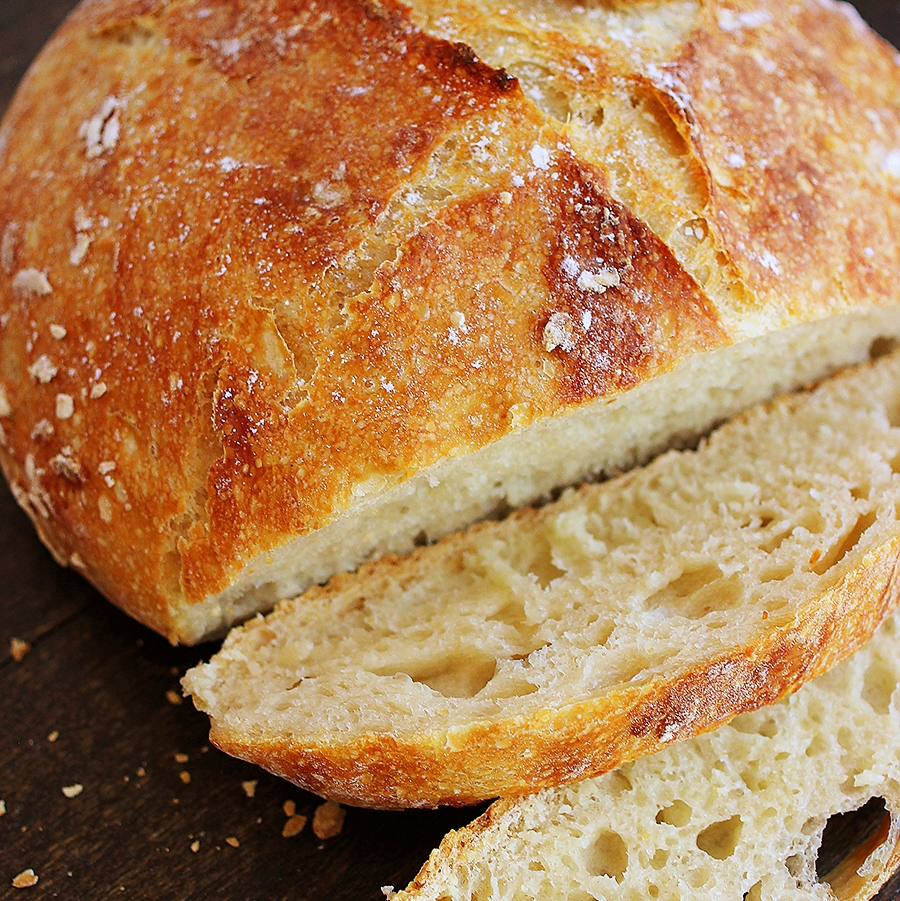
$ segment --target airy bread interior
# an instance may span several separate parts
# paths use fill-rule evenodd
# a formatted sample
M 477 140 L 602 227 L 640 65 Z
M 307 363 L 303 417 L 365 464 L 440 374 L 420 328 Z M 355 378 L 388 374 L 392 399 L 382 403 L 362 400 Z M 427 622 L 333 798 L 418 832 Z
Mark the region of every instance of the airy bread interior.
M 591 775 L 649 747 L 632 745 L 641 730 L 628 718 L 649 698 L 666 699 L 681 679 L 703 676 L 673 708 L 660 714 L 658 745 L 691 735 L 792 689 L 863 643 L 897 599 L 894 575 L 900 492 L 900 354 L 894 354 L 798 395 L 755 409 L 718 429 L 697 451 L 673 451 L 624 476 L 565 493 L 557 502 L 472 529 L 400 560 L 387 559 L 318 588 L 233 632 L 212 661 L 189 672 L 184 684 L 213 721 L 213 740 L 227 749 L 259 761 L 318 792 L 354 802 L 388 806 L 459 803 Z M 388 766 L 375 780 L 358 778 L 376 760 Z M 509 747 L 491 747 L 506 727 Z M 331 767 L 353 757 L 342 778 Z M 592 721 L 610 718 L 608 734 Z
M 774 395 L 795 389 L 867 357 L 871 348 L 900 335 L 900 312 L 892 308 L 842 315 L 769 333 L 761 337 L 689 358 L 672 371 L 609 400 L 601 399 L 567 415 L 539 422 L 466 457 L 450 459 L 386 491 L 383 484 L 371 484 L 368 494 L 360 490 L 353 505 L 332 525 L 293 540 L 252 561 L 227 590 L 203 602 L 180 609 L 180 631 L 194 642 L 207 633 L 223 633 L 228 626 L 332 576 L 389 553 L 408 553 L 417 544 L 435 540 L 489 516 L 545 498 L 556 489 L 632 467 L 664 449 L 693 442 L 716 423 Z
M 710 734 L 675 745 L 595 779 L 496 805 L 468 828 L 448 835 L 407 890 L 393 895 L 393 901 L 494 901 L 567 899 L 571 901 L 704 898 L 719 901 L 808 901 L 825 898 L 860 901 L 873 896 L 897 863 L 900 814 L 900 624 L 895 615 L 862 651 L 776 705 L 743 715 Z M 842 859 L 827 861 L 822 836 L 830 819 L 866 806 L 875 832 L 862 832 L 862 841 Z

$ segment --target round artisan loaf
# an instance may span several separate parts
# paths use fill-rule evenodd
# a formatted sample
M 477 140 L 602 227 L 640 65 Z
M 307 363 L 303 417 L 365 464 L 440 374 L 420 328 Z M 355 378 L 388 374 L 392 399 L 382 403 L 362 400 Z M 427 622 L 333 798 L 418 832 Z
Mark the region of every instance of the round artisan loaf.
M 900 335 L 900 73 L 895 54 L 843 6 L 805 0 L 785 11 L 775 0 L 588 4 L 358 0 L 235 2 L 220 0 L 87 0 L 68 19 L 31 69 L 0 127 L 0 459 L 13 491 L 58 559 L 78 568 L 115 602 L 174 641 L 197 641 L 279 598 L 388 551 L 398 552 L 563 485 L 635 462 L 753 402 L 864 356 L 873 340 Z

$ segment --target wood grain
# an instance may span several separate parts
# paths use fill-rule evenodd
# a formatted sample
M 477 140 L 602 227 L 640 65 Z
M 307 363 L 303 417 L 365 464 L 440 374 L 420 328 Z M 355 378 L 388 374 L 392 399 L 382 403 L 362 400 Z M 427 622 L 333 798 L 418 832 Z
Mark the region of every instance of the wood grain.
M 5 488 L 0 485 L 0 794 L 7 811 L 0 819 L 0 898 L 21 896 L 9 886 L 16 874 L 31 866 L 40 881 L 22 897 L 123 898 L 152 901 L 216 898 L 228 901 L 328 898 L 381 899 L 381 885 L 405 886 L 447 830 L 464 824 L 481 810 L 391 813 L 349 810 L 340 836 L 320 842 L 308 826 L 296 837 L 282 838 L 286 802 L 293 802 L 298 813 L 311 817 L 319 800 L 207 746 L 207 721 L 187 703 L 178 703 L 178 680 L 187 668 L 210 654 L 211 648 L 176 649 L 119 613 L 77 576 L 56 566 Z M 4 0 L 0 6 L 0 111 L 5 108 L 30 59 L 74 3 L 70 0 Z M 900 43 L 900 13 L 894 1 L 858 3 L 861 12 L 890 39 Z M 846 819 L 839 837 L 828 845 L 836 861 L 844 844 L 851 846 L 866 835 L 865 817 Z M 900 901 L 900 873 L 880 892 L 879 901 Z M 17 663 L 9 652 L 12 637 L 29 642 L 31 650 Z M 84 787 L 71 799 L 62 789 L 77 785 Z M 252 798 L 243 786 L 255 782 Z

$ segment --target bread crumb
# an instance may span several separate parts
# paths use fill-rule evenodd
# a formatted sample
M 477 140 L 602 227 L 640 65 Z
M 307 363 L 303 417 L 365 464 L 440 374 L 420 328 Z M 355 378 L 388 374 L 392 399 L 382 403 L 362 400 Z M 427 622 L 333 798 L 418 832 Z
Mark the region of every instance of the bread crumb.
M 338 835 L 342 830 L 346 812 L 340 805 L 332 801 L 327 801 L 316 809 L 313 819 L 312 830 L 316 837 L 320 839 L 329 839 Z
M 242 781 L 241 785 L 245 794 L 248 798 L 254 798 L 258 781 L 259 780 L 249 780 L 245 781 Z
M 12 881 L 12 886 L 17 889 L 27 888 L 36 885 L 39 878 L 35 873 L 34 868 L 28 868 L 19 873 Z
M 50 743 L 54 743 L 58 740 L 59 736 L 58 730 L 52 730 L 48 735 L 46 740 Z
M 588 270 L 583 270 L 579 276 L 576 284 L 579 289 L 586 290 L 598 293 L 604 293 L 609 287 L 617 287 L 621 282 L 621 278 L 617 270 L 611 269 L 602 269 L 596 272 L 592 272 Z
M 0 800 L 0 817 L 2 817 L 6 812 L 6 807 L 5 800 Z
M 137 767 L 136 774 L 138 777 L 142 777 L 146 776 L 146 770 L 144 766 Z
M 179 763 L 187 763 L 189 760 L 189 755 L 180 752 L 174 754 L 174 760 Z
M 69 259 L 71 265 L 78 266 L 82 263 L 93 240 L 91 236 L 83 232 L 79 232 L 76 236 L 75 244 L 70 252 Z
M 90 396 L 93 399 L 97 399 L 103 396 L 107 391 L 107 385 L 103 382 L 98 382 L 91 387 Z
M 166 697 L 169 703 L 175 706 L 180 706 L 183 702 L 183 698 L 174 690 L 171 689 L 166 692 Z
M 29 651 L 31 650 L 31 646 L 28 642 L 13 636 L 10 642 L 10 653 L 15 662 L 21 662 Z
M 82 784 L 78 783 L 62 787 L 62 792 L 67 798 L 71 799 L 81 794 L 84 788 Z
M 85 569 L 85 564 L 79 553 L 76 552 L 69 556 L 69 564 L 72 568 L 79 569 Z
M 77 484 L 84 481 L 84 475 L 81 466 L 71 455 L 72 451 L 70 447 L 65 447 L 61 452 L 50 459 L 49 463 L 53 472 L 69 481 Z
M 565 351 L 571 351 L 574 347 L 574 331 L 571 316 L 567 313 L 556 312 L 551 315 L 543 330 L 543 344 L 546 351 L 551 352 L 558 347 Z
M 21 296 L 47 296 L 53 290 L 45 272 L 32 268 L 25 268 L 17 272 L 13 278 L 12 283 L 13 291 Z
M 225 838 L 225 842 L 230 846 L 235 848 L 239 847 L 240 843 L 238 839 L 233 836 Z
M 52 337 L 58 340 L 65 338 L 67 334 L 67 330 L 63 326 L 53 323 L 48 327 Z
M 387 900 L 390 901 L 396 893 L 393 885 L 386 885 L 381 887 L 381 891 Z
M 102 475 L 106 475 L 116 469 L 116 463 L 112 461 L 102 461 L 98 466 L 98 472 Z
M 58 369 L 46 354 L 42 354 L 28 367 L 28 371 L 32 378 L 42 384 L 47 384 L 57 375 Z
M 109 499 L 103 494 L 98 500 L 98 506 L 100 517 L 103 522 L 109 524 L 112 520 L 112 508 Z
M 304 828 L 307 821 L 307 817 L 302 815 L 292 815 L 285 823 L 281 833 L 283 837 L 288 838 L 293 837 L 300 833 Z
M 200 840 L 193 840 L 190 845 L 190 849 L 193 853 L 197 853 L 200 848 Z
M 544 170 L 548 169 L 550 164 L 550 154 L 548 150 L 536 144 L 531 148 L 530 152 L 531 160 L 536 169 Z
M 296 811 L 296 803 L 292 800 L 286 800 L 283 805 L 283 812 L 287 817 L 291 817 L 295 815 Z
M 188 785 L 191 781 L 191 777 L 189 771 L 182 771 L 179 773 L 179 777 L 183 784 Z
M 46 439 L 51 438 L 55 431 L 54 426 L 45 417 L 36 423 L 32 429 L 30 435 L 32 440 Z
M 0 418 L 7 418 L 11 416 L 12 412 L 5 386 L 0 383 Z
M 74 401 L 71 395 L 62 393 L 56 395 L 56 415 L 58 419 L 63 420 L 70 419 L 74 413 Z

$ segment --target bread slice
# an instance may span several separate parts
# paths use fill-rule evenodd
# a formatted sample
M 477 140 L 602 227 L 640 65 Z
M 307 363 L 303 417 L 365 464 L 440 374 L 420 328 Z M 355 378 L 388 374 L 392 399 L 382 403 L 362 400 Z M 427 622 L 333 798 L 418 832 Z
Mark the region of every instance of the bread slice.
M 861 359 L 880 336 L 900 337 L 900 167 L 900 74 L 893 50 L 838 4 L 797 0 L 787 18 L 780 0 L 728 0 L 574 4 L 520 0 L 284 0 L 208 7 L 200 0 L 92 0 L 79 6 L 36 61 L 0 127 L 0 465 L 48 546 L 126 610 L 175 641 L 195 642 L 337 573 L 389 552 L 399 552 L 601 472 L 627 468 L 758 401 Z
M 515 901 L 656 899 L 666 901 L 701 898 L 711 901 L 861 901 L 872 897 L 900 862 L 900 620 L 891 617 L 864 649 L 778 704 L 743 715 L 707 735 L 674 745 L 598 778 L 514 800 L 499 801 L 469 827 L 449 834 L 408 888 L 392 896 L 393 901 Z M 864 808 L 837 848 L 822 847 L 823 831 L 831 818 Z
M 341 577 L 234 630 L 211 661 L 188 672 L 183 684 L 212 720 L 212 742 L 318 793 L 346 803 L 390 807 L 465 804 L 589 777 L 778 699 L 861 646 L 898 601 L 900 537 L 900 352 L 800 393 L 755 409 L 718 429 L 695 451 L 669 452 L 642 470 L 566 493 L 552 504 L 474 527 L 404 559 L 388 558 Z

